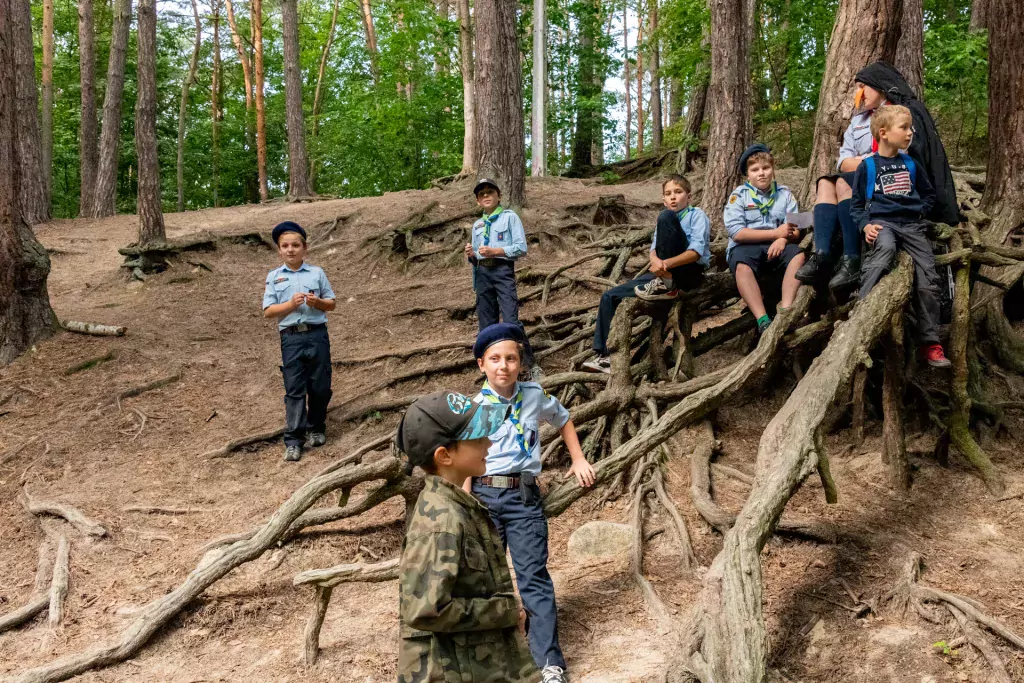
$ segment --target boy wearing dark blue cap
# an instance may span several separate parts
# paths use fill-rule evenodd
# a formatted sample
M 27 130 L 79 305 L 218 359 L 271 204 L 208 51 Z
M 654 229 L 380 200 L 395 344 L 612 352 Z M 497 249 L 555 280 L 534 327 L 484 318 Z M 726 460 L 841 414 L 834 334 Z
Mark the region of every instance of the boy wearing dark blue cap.
M 729 237 L 726 255 L 729 267 L 735 278 L 740 295 L 757 322 L 758 330 L 762 332 L 772 323 L 764 303 L 761 286 L 781 291 L 780 307 L 787 308 L 792 305 L 800 285 L 795 275 L 804 262 L 804 256 L 798 245 L 801 235 L 800 231 L 786 221 L 786 214 L 798 212 L 797 202 L 789 188 L 778 184 L 774 175 L 774 160 L 768 147 L 760 142 L 747 148 L 738 161 L 738 169 L 748 180 L 732 192 L 724 209 L 724 221 Z
M 268 273 L 263 300 L 264 318 L 277 319 L 281 342 L 282 363 L 281 367 L 285 388 L 286 427 L 284 460 L 299 461 L 308 431 L 308 446 L 322 446 L 326 440 L 326 410 L 332 395 L 331 384 L 332 371 L 326 312 L 336 309 L 335 294 L 323 269 L 303 262 L 307 252 L 306 233 L 300 225 L 288 220 L 275 226 L 272 235 L 284 264 Z

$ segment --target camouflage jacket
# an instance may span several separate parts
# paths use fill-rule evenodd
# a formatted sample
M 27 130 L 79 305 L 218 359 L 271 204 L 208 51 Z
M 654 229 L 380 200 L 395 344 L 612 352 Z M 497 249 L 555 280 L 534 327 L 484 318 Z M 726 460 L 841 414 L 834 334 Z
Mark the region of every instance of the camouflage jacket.
M 518 627 L 518 607 L 502 543 L 485 507 L 469 494 L 437 476 L 427 475 L 409 523 L 403 546 L 400 573 L 400 638 L 398 664 L 398 683 L 477 683 L 532 682 L 540 679 Z

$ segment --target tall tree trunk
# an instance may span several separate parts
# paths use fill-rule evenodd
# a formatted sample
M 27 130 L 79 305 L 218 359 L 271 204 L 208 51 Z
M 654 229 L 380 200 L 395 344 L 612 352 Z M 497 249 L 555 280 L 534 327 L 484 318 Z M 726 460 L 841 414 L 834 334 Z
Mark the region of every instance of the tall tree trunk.
M 988 7 L 990 0 L 973 0 L 972 4 L 970 22 L 969 26 L 971 31 L 980 31 L 988 28 Z
M 878 60 L 894 61 L 902 26 L 903 0 L 840 0 L 826 59 L 825 71 L 821 87 L 814 131 L 812 149 L 804 189 L 799 200 L 802 205 L 813 204 L 816 182 L 819 177 L 834 173 L 841 139 L 853 111 L 854 80 L 856 72 L 864 66 Z
M 694 76 L 687 106 L 687 119 L 684 134 L 685 151 L 682 167 L 683 173 L 692 170 L 694 160 L 698 157 L 699 148 L 700 132 L 707 113 L 707 101 L 710 78 L 710 60 L 699 62 Z M 708 49 L 710 40 L 709 31 L 705 30 L 702 36 L 702 52 Z
M 637 93 L 636 97 L 637 131 L 637 141 L 636 148 L 638 157 L 642 156 L 644 151 L 644 128 L 643 85 L 643 75 L 644 71 L 643 62 L 643 52 L 641 47 L 643 40 L 643 19 L 640 13 L 640 8 L 638 4 L 638 27 L 636 49 L 636 79 Z
M 17 138 L 19 147 L 19 196 L 22 219 L 30 224 L 41 223 L 49 219 L 49 205 L 43 173 L 41 141 L 38 114 L 38 97 L 35 79 L 35 67 L 31 20 L 31 6 L 27 0 L 14 2 L 14 13 L 11 19 L 13 36 L 15 92 L 16 102 L 15 109 Z
M 722 209 L 730 192 L 737 184 L 739 179 L 736 168 L 737 161 L 751 135 L 750 76 L 749 54 L 750 32 L 749 3 L 745 0 L 710 0 L 711 22 L 711 74 L 709 97 L 714 104 L 714 115 L 712 116 L 704 186 L 701 207 L 711 219 L 714 230 L 719 236 L 724 230 Z
M 451 65 L 451 57 L 444 40 L 444 25 L 450 20 L 452 0 L 436 0 L 436 6 L 439 20 L 435 32 L 435 39 L 437 43 L 437 48 L 435 52 L 434 72 L 441 74 L 449 74 Z
M 137 38 L 138 49 L 137 64 L 138 89 L 135 116 L 135 137 L 138 160 L 138 186 L 137 209 L 139 220 L 139 230 L 138 241 L 140 245 L 165 240 L 165 230 L 161 202 L 160 175 L 156 133 L 157 103 L 156 80 L 156 32 L 157 25 L 155 0 L 139 0 Z
M 623 7 L 623 77 L 625 96 L 626 115 L 625 120 L 625 150 L 624 159 L 628 161 L 631 157 L 631 124 L 632 112 L 630 68 L 628 38 L 628 0 L 624 0 Z
M 50 206 L 52 194 L 52 168 L 54 95 L 53 78 L 54 44 L 54 0 L 43 0 L 42 57 L 42 104 L 41 127 L 41 170 L 45 189 L 47 206 Z
M 904 0 L 900 35 L 894 64 L 920 99 L 924 99 L 923 52 L 924 27 L 923 0 Z
M 183 212 L 185 208 L 184 199 L 184 151 L 185 129 L 189 90 L 195 78 L 201 46 L 201 25 L 196 0 L 191 0 L 196 30 L 193 50 L 188 71 L 182 85 L 178 121 L 177 150 L 177 212 Z
M 676 125 L 682 114 L 682 99 L 681 84 L 678 78 L 671 76 L 669 88 L 669 100 L 668 123 L 670 127 Z
M 116 192 L 123 93 L 125 80 L 125 68 L 132 13 L 131 0 L 115 0 L 113 21 L 104 100 L 95 193 L 91 216 L 96 217 L 114 216 L 116 212 Z
M 547 35 L 547 13 L 546 0 L 533 0 L 533 59 L 532 118 L 531 141 L 532 145 L 531 176 L 542 177 L 547 175 L 546 140 L 546 121 L 547 55 L 546 39 Z
M 371 62 L 371 72 L 375 85 L 378 79 L 378 67 L 377 63 L 378 51 L 377 40 L 372 13 L 372 8 L 369 0 L 359 0 L 361 9 L 362 18 L 366 40 L 367 50 L 369 54 Z
M 577 14 L 579 41 L 579 61 L 575 131 L 570 169 L 577 173 L 593 162 L 593 148 L 597 137 L 595 133 L 596 115 L 595 99 L 599 98 L 599 92 L 595 92 L 595 45 L 600 24 L 597 18 L 598 6 L 595 1 L 579 4 L 579 10 Z
M 1024 54 L 1020 48 L 1020 38 L 1024 33 L 1024 5 L 1017 0 L 990 0 L 988 10 L 993 21 L 989 22 L 989 142 L 986 184 L 980 207 L 992 217 L 992 225 L 986 231 L 1001 243 L 1024 224 L 1024 173 L 1020 161 L 1024 152 Z
M 320 61 L 312 111 L 312 135 L 314 139 L 314 151 L 310 158 L 309 186 L 312 191 L 316 192 L 316 180 L 317 164 L 316 155 L 319 151 L 317 144 L 319 133 L 319 119 L 322 103 L 323 84 L 329 53 L 334 41 L 339 7 L 339 0 L 334 0 L 331 20 L 327 39 L 323 47 Z
M 469 4 L 469 0 L 456 0 L 456 8 L 459 24 L 460 46 L 460 68 L 462 77 L 463 89 L 464 142 L 463 149 L 463 160 L 460 175 L 468 176 L 474 173 L 477 167 L 476 150 L 476 134 L 473 37 Z
M 266 201 L 269 197 L 269 191 L 267 173 L 266 122 L 266 116 L 264 92 L 264 54 L 262 22 L 263 21 L 262 0 L 252 0 L 251 7 L 251 23 L 253 34 L 255 77 L 256 142 L 259 179 L 259 191 L 261 201 Z
M 232 0 L 224 0 L 233 44 L 239 57 L 239 61 L 242 67 L 245 90 L 246 121 L 245 132 L 246 145 L 250 155 L 255 146 L 255 115 L 254 92 L 252 73 L 252 62 L 244 46 L 236 20 Z M 247 197 L 250 202 L 258 201 L 258 172 L 254 183 L 253 176 L 249 174 L 246 179 Z
M 475 81 L 476 106 L 475 110 L 478 168 L 481 175 L 495 179 L 500 185 L 505 205 L 514 208 L 522 207 L 524 200 L 525 155 L 521 73 L 517 31 L 517 0 L 477 0 L 475 8 L 475 50 L 476 58 Z
M 659 71 L 660 67 L 659 63 L 660 59 L 657 30 L 658 14 L 658 0 L 649 0 L 648 20 L 649 24 L 648 36 L 649 52 L 650 98 L 650 109 L 652 121 L 652 152 L 660 151 L 662 144 L 662 114 L 661 83 Z
M 220 165 L 221 161 L 220 138 L 220 124 L 222 117 L 221 92 L 223 78 L 220 39 L 220 0 L 212 0 L 211 5 L 213 32 L 213 65 L 211 79 L 211 125 L 212 179 L 213 201 L 214 207 L 220 207 Z
M 17 75 L 12 68 L 0 69 L 0 301 L 4 302 L 0 309 L 0 364 L 9 363 L 34 344 L 53 333 L 55 319 L 49 303 L 46 283 L 50 265 L 48 253 L 39 243 L 22 217 L 19 195 L 21 162 L 19 156 L 17 109 L 20 105 L 17 96 Z M 15 14 L 21 12 L 21 0 L 0 0 L 0 65 L 16 65 L 18 43 L 13 25 Z
M 287 125 L 287 130 L 289 153 L 289 195 L 293 197 L 307 197 L 311 195 L 308 173 L 308 159 L 306 147 L 302 89 L 302 73 L 300 67 L 300 52 L 298 30 L 297 0 L 282 0 L 283 32 Z
M 97 136 L 98 128 L 95 98 L 95 45 L 93 11 L 93 0 L 78 0 L 79 59 L 80 75 L 80 92 L 81 102 L 79 139 L 80 153 L 80 203 L 79 212 L 81 216 L 90 216 L 94 199 L 95 181 L 98 162 L 97 155 Z

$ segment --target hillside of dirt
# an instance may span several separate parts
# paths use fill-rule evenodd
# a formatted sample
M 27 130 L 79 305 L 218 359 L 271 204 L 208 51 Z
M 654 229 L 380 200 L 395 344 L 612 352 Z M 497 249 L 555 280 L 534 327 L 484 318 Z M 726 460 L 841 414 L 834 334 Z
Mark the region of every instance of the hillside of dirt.
M 51 253 L 50 298 L 58 318 L 127 326 L 124 337 L 93 337 L 61 332 L 0 371 L 0 617 L 31 598 L 43 529 L 22 503 L 22 486 L 35 498 L 70 503 L 107 528 L 106 538 L 90 538 L 60 522 L 46 522 L 70 540 L 70 586 L 63 625 L 50 630 L 44 616 L 0 635 L 0 677 L 97 645 L 128 625 L 140 606 L 172 590 L 194 568 L 209 540 L 256 526 L 324 465 L 396 427 L 397 413 L 375 411 L 328 427 L 328 444 L 295 463 L 283 462 L 281 442 L 267 442 L 215 459 L 202 456 L 235 438 L 279 427 L 283 414 L 278 333 L 259 310 L 266 272 L 280 264 L 275 252 L 257 240 L 219 242 L 216 250 L 185 252 L 164 273 L 130 281 L 117 250 L 135 240 L 135 217 L 54 221 L 35 230 Z M 847 420 L 827 440 L 840 502 L 827 505 L 819 482 L 809 479 L 786 510 L 834 523 L 841 535 L 834 545 L 775 536 L 763 555 L 772 674 L 779 681 L 911 682 L 989 681 L 990 670 L 976 649 L 954 642 L 961 632 L 941 611 L 939 624 L 897 613 L 884 602 L 912 551 L 925 557 L 924 584 L 970 597 L 1019 634 L 1024 631 L 1024 503 L 1019 496 L 996 501 L 955 451 L 944 467 L 933 457 L 936 435 L 925 416 L 908 415 L 908 442 L 915 485 L 906 493 L 888 489 L 880 459 L 881 415 L 869 404 L 864 439 L 857 443 Z M 302 632 L 312 604 L 311 590 L 291 585 L 299 571 L 398 556 L 404 506 L 398 498 L 353 519 L 313 529 L 220 580 L 129 662 L 80 676 L 81 681 L 198 683 L 202 681 L 393 681 L 397 644 L 396 582 L 340 585 L 335 591 L 322 631 L 320 661 L 310 670 L 302 665 Z M 166 215 L 168 237 L 177 239 L 206 231 L 220 237 L 267 231 L 284 219 L 310 227 L 314 250 L 307 260 L 324 268 L 339 298 L 328 323 L 334 359 L 354 359 L 425 345 L 473 340 L 477 321 L 460 310 L 474 304 L 469 271 L 457 254 L 471 221 L 471 186 L 461 183 L 441 189 L 392 193 L 383 197 L 227 208 Z M 589 519 L 629 522 L 626 497 L 604 503 L 591 493 L 551 522 L 551 569 L 558 593 L 561 640 L 574 682 L 657 681 L 671 652 L 624 560 L 573 563 L 566 552 L 569 534 Z M 599 234 L 586 226 L 601 195 L 619 195 L 630 222 L 653 224 L 661 198 L 657 180 L 617 186 L 552 178 L 528 180 L 524 219 L 531 252 L 519 267 L 547 270 L 576 260 Z M 746 498 L 761 432 L 798 380 L 788 368 L 714 416 L 721 466 L 713 471 L 714 500 L 736 512 Z M 671 608 L 683 614 L 700 587 L 699 576 L 682 572 L 668 516 L 655 513 L 648 522 L 644 573 Z M 670 441 L 668 491 L 686 520 L 700 565 L 708 567 L 722 544 L 690 500 L 690 463 L 696 431 L 685 430 Z M 468 352 L 459 347 L 426 355 L 335 367 L 333 403 L 360 401 L 382 381 Z M 1024 492 L 1024 469 L 1019 460 L 1024 418 L 1009 411 L 1002 426 L 981 431 L 980 441 L 1005 476 L 1010 493 Z M 480 376 L 468 369 L 398 382 L 370 395 L 384 400 L 443 388 L 472 393 Z M 583 283 L 525 303 L 520 315 L 527 320 L 596 303 L 601 288 Z M 411 259 L 387 232 L 426 208 L 424 221 L 467 215 L 413 242 Z M 750 346 L 749 334 L 696 358 L 699 373 L 736 361 Z M 1012 681 L 1024 681 L 1024 655 L 991 637 Z M 1021 401 L 1024 378 L 992 376 L 1004 401 Z M 567 369 L 576 345 L 543 359 L 548 374 Z M 119 393 L 180 372 L 180 379 L 122 400 Z M 935 370 L 917 367 L 919 381 L 939 386 L 946 380 Z M 131 505 L 176 508 L 178 514 L 131 511 Z M 736 317 L 735 306 L 698 329 Z M 81 371 L 68 370 L 96 357 L 105 359 Z M 796 179 L 800 170 L 782 170 L 781 180 Z M 643 265 L 635 257 L 626 274 Z

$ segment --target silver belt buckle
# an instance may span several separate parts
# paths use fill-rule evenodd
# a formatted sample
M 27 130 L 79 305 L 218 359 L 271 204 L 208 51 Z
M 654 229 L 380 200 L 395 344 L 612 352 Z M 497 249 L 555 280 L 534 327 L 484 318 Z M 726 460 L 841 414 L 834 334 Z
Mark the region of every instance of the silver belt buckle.
M 310 330 L 309 325 L 304 323 L 300 323 L 295 326 L 296 332 L 304 333 Z
M 492 476 L 492 486 L 500 488 L 512 488 L 512 477 L 505 476 L 501 475 Z

